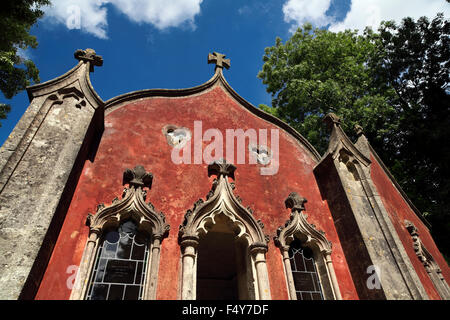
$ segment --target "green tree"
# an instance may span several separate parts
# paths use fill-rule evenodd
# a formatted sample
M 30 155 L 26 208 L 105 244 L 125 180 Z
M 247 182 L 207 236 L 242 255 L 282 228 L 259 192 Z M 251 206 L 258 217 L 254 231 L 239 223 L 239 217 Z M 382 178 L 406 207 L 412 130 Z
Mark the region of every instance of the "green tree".
M 264 64 L 258 75 L 272 95 L 272 107 L 261 105 L 263 109 L 286 121 L 308 139 L 322 153 L 326 150 L 328 134 L 322 120 L 323 116 L 332 111 L 343 119 L 343 129 L 352 137 L 354 133 L 353 127 L 357 123 L 363 126 L 368 139 L 397 179 L 402 187 L 418 208 L 425 214 L 432 224 L 432 233 L 442 252 L 448 256 L 450 251 L 449 180 L 450 146 L 447 142 L 450 135 L 449 107 L 450 29 L 449 23 L 440 13 L 430 22 L 425 16 L 416 22 L 410 18 L 405 18 L 398 26 L 394 21 L 383 22 L 377 33 L 368 28 L 360 35 L 355 31 L 333 32 L 312 28 L 310 24 L 305 24 L 284 45 L 278 37 L 274 46 L 265 49 Z
M 385 78 L 379 77 L 381 73 L 371 66 L 371 61 L 377 61 L 380 54 L 376 37 L 369 29 L 362 35 L 358 35 L 356 31 L 348 31 L 336 33 L 325 30 L 315 29 L 309 24 L 305 24 L 285 44 L 277 37 L 275 46 L 265 49 L 263 70 L 257 75 L 267 87 L 267 91 L 272 94 L 272 108 L 262 105 L 263 109 L 285 120 L 309 140 L 320 152 L 324 152 L 327 145 L 328 133 L 322 121 L 324 115 L 330 112 L 338 114 L 343 120 L 344 128 L 350 133 L 356 122 L 364 127 L 367 135 L 374 143 L 379 144 L 390 140 L 397 126 L 395 107 L 397 96 L 394 89 L 388 86 Z
M 378 61 L 379 70 L 383 70 L 389 82 L 399 97 L 398 111 L 400 123 L 397 133 L 398 153 L 395 157 L 386 155 L 386 161 L 406 192 L 420 210 L 425 213 L 432 226 L 431 230 L 438 245 L 448 258 L 450 251 L 450 173 L 450 145 L 448 141 L 450 137 L 450 21 L 444 19 L 443 14 L 438 14 L 432 21 L 423 16 L 415 22 L 412 18 L 405 18 L 398 26 L 392 21 L 383 23 L 379 29 L 380 48 L 383 52 L 383 59 Z
M 30 35 L 29 31 L 31 27 L 39 18 L 43 16 L 42 6 L 50 4 L 49 0 L 16 0 L 2 2 L 2 9 L 0 12 L 0 89 L 6 98 L 10 99 L 33 82 L 39 83 L 39 72 L 35 65 L 31 60 L 22 58 L 18 54 L 19 49 L 25 50 L 29 47 L 36 48 L 38 43 L 35 36 Z M 7 114 L 10 110 L 10 106 L 0 102 L 0 119 L 5 119 Z

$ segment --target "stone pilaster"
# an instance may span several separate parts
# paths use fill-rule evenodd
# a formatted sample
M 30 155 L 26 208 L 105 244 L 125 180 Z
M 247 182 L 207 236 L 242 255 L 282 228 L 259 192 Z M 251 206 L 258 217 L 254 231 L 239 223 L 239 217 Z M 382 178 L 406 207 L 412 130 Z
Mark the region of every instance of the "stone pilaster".
M 392 222 L 379 196 L 370 176 L 370 152 L 368 143 L 363 134 L 361 128 L 357 128 L 359 137 L 358 142 L 354 145 L 340 127 L 340 119 L 333 114 L 329 114 L 325 119 L 332 131 L 328 150 L 314 170 L 323 197 L 328 202 L 335 224 L 352 276 L 356 288 L 361 299 L 391 299 L 395 300 L 408 299 L 429 299 L 416 273 L 396 232 Z M 368 278 L 374 276 L 374 269 L 379 271 L 378 279 L 379 287 Z
M 103 129 L 103 102 L 94 91 L 90 83 L 89 74 L 95 66 L 102 65 L 102 59 L 91 49 L 77 51 L 74 57 L 80 61 L 76 66 L 64 75 L 44 83 L 35 85 L 27 89 L 31 104 L 16 127 L 0 150 L 0 255 L 1 259 L 0 266 L 0 299 L 32 299 L 36 293 L 51 254 L 84 163 L 95 151 L 95 144 Z

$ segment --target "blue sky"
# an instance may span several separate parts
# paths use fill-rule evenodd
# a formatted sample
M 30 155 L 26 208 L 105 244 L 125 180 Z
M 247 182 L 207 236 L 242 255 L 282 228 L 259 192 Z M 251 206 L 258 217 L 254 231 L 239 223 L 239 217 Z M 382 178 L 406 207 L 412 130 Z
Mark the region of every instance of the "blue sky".
M 247 100 L 256 106 L 262 103 L 270 105 L 271 99 L 257 73 L 262 69 L 264 48 L 273 45 L 277 36 L 287 40 L 298 25 L 310 20 L 315 26 L 337 31 L 345 29 L 361 29 L 366 25 L 378 26 L 381 20 L 399 20 L 406 15 L 417 18 L 423 14 L 433 18 L 437 12 L 444 12 L 446 18 L 450 16 L 450 5 L 444 0 L 409 0 L 406 9 L 403 0 L 253 0 L 246 1 L 230 0 L 53 0 L 53 7 L 46 9 L 46 17 L 41 19 L 30 31 L 38 38 L 39 48 L 25 51 L 23 55 L 32 59 L 40 70 L 41 82 L 52 79 L 66 72 L 76 64 L 73 54 L 76 49 L 93 48 L 104 60 L 104 65 L 91 74 L 92 85 L 103 100 L 131 91 L 152 88 L 184 88 L 202 84 L 212 76 L 214 67 L 207 64 L 207 53 L 215 51 L 226 54 L 231 60 L 231 69 L 225 71 L 225 77 L 233 88 Z M 10 100 L 0 99 L 13 107 L 0 129 L 0 145 L 4 142 L 29 105 L 26 92 L 22 92 Z

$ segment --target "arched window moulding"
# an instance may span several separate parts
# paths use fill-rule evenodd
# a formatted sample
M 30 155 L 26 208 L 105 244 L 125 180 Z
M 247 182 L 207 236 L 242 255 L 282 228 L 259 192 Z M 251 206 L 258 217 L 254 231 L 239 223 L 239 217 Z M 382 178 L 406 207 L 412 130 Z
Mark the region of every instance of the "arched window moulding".
M 148 235 L 150 239 L 149 245 L 149 260 L 144 282 L 142 299 L 147 300 L 156 299 L 157 276 L 159 267 L 160 249 L 161 242 L 168 234 L 170 227 L 165 221 L 164 213 L 156 211 L 151 203 L 145 202 L 147 192 L 144 188 L 151 188 L 152 181 L 153 177 L 151 173 L 146 172 L 143 166 L 138 165 L 133 170 L 127 169 L 123 175 L 123 184 L 129 184 L 129 188 L 125 188 L 121 199 L 115 198 L 110 206 L 107 207 L 103 204 L 98 205 L 96 215 L 89 214 L 87 218 L 86 225 L 90 227 L 88 238 L 71 294 L 70 299 L 75 300 L 85 299 L 94 265 L 97 251 L 102 240 L 102 235 L 111 228 L 118 228 L 121 222 L 131 219 L 138 225 L 138 229 Z
M 297 194 L 298 193 L 292 192 L 285 201 L 286 207 L 291 209 L 290 219 L 286 221 L 285 225 L 277 229 L 277 236 L 274 237 L 275 244 L 279 247 L 281 251 L 288 289 L 289 299 L 294 300 L 298 299 L 297 298 L 288 251 L 291 243 L 295 239 L 300 240 L 304 246 L 308 247 L 312 250 L 319 276 L 320 283 L 322 287 L 322 291 L 326 300 L 340 300 L 342 299 L 331 258 L 332 246 L 331 242 L 327 240 L 323 231 L 317 230 L 315 226 L 311 224 L 307 221 L 307 215 L 301 212 L 305 209 L 303 204 L 308 201 Z
M 181 300 L 192 300 L 196 298 L 197 260 L 197 248 L 202 236 L 207 234 L 215 224 L 219 215 L 226 218 L 228 227 L 234 232 L 235 239 L 246 251 L 244 256 L 251 258 L 246 263 L 248 267 L 246 273 L 247 281 L 248 299 L 269 300 L 271 296 L 265 255 L 268 249 L 269 236 L 265 235 L 263 231 L 264 226 L 262 221 L 254 219 L 251 208 L 244 208 L 241 203 L 241 199 L 233 193 L 235 186 L 233 182 L 229 182 L 229 178 L 234 178 L 235 166 L 222 159 L 208 165 L 208 176 L 217 175 L 211 190 L 206 197 L 206 201 L 199 199 L 192 210 L 188 210 L 179 229 L 179 241 L 182 252 L 182 262 L 180 296 Z

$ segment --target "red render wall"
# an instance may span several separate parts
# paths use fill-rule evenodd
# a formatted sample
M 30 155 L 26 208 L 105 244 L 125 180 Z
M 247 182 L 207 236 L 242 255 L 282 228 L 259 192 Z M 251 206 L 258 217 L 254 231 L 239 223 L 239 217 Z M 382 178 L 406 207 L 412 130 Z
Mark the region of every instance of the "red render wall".
M 203 121 L 203 132 L 209 128 L 218 128 L 225 135 L 225 129 L 268 129 L 277 127 L 257 117 L 242 107 L 219 85 L 210 90 L 194 96 L 177 98 L 151 98 L 130 102 L 105 115 L 105 130 L 94 163 L 86 162 L 67 215 L 39 290 L 36 299 L 68 299 L 70 292 L 65 283 L 70 275 L 66 272 L 69 265 L 79 265 L 88 234 L 88 228 L 84 225 L 88 212 L 95 213 L 96 205 L 100 203 L 110 204 L 113 198 L 122 194 L 122 176 L 125 169 L 141 164 L 154 175 L 153 185 L 147 196 L 147 201 L 152 202 L 156 209 L 163 212 L 171 228 L 168 238 L 163 240 L 162 245 L 157 294 L 157 299 L 177 299 L 180 267 L 180 250 L 177 241 L 178 227 L 182 222 L 186 210 L 191 208 L 197 199 L 204 198 L 210 189 L 214 176 L 207 178 L 207 164 L 175 165 L 171 160 L 171 148 L 161 130 L 165 125 L 172 124 L 189 128 L 193 134 L 195 120 Z M 261 219 L 265 226 L 265 232 L 271 236 L 267 260 L 272 299 L 287 299 L 288 295 L 280 251 L 276 248 L 272 239 L 278 227 L 284 224 L 290 214 L 283 204 L 290 192 L 295 191 L 307 198 L 306 211 L 309 221 L 325 232 L 327 237 L 333 244 L 332 258 L 343 299 L 358 299 L 328 206 L 322 199 L 313 174 L 314 161 L 305 149 L 291 136 L 280 129 L 280 166 L 277 175 L 260 176 L 259 165 L 236 165 L 235 180 L 236 186 L 235 193 L 241 197 L 245 207 L 250 206 L 254 211 L 254 219 Z M 203 142 L 203 148 L 210 143 Z
M 432 255 L 440 267 L 446 280 L 449 281 L 450 277 L 450 271 L 448 265 L 436 246 L 432 238 L 428 229 L 406 202 L 383 169 L 371 154 L 371 177 L 376 187 L 384 205 L 392 221 L 400 239 L 403 244 L 408 255 L 430 299 L 441 299 L 438 294 L 424 267 L 418 258 L 414 251 L 412 238 L 405 226 L 404 221 L 405 219 L 410 221 L 416 226 L 421 240 L 427 249 Z

